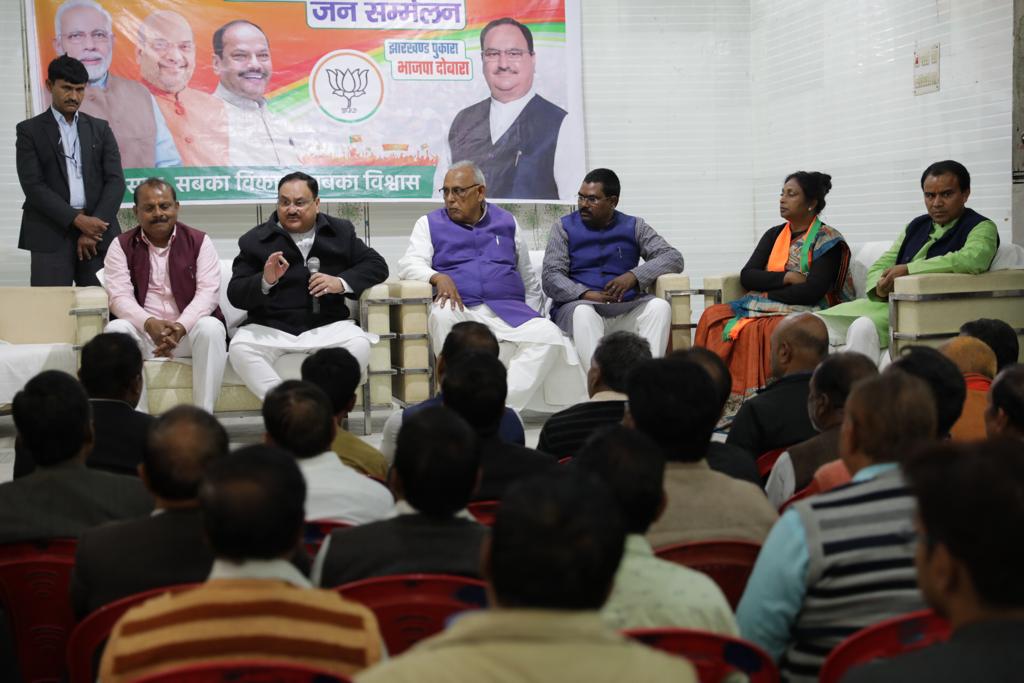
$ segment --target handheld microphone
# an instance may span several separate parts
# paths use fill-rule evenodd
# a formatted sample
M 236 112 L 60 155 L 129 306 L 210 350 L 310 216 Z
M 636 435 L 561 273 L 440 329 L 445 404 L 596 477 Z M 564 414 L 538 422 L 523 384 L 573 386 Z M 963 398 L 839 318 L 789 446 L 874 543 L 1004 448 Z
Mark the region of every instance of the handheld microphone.
M 316 257 L 311 257 L 307 259 L 307 268 L 312 276 L 320 271 L 320 259 Z M 320 314 L 320 299 L 313 294 L 312 305 L 312 312 L 315 316 Z

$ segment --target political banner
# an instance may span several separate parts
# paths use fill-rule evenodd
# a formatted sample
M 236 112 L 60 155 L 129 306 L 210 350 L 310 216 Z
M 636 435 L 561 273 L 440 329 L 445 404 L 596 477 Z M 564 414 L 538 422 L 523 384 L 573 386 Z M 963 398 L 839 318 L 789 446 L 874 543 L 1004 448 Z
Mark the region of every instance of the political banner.
M 143 179 L 156 175 L 170 182 L 183 202 L 220 203 L 262 202 L 275 199 L 278 179 L 297 169 L 317 178 L 324 201 L 423 201 L 435 198 L 451 163 L 470 159 L 482 169 L 490 198 L 531 202 L 573 201 L 585 171 L 578 0 L 25 0 L 33 108 L 37 114 L 48 108 L 47 65 L 62 53 L 82 61 L 90 77 L 81 111 L 108 120 L 119 145 L 127 182 L 126 203 Z

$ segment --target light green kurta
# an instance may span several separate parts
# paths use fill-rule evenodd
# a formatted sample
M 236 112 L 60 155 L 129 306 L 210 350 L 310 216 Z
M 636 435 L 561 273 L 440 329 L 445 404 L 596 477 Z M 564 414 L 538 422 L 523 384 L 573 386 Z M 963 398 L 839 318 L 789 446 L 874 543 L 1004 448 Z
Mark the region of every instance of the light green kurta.
M 986 272 L 989 268 L 996 252 L 998 244 L 997 228 L 992 220 L 982 221 L 971 230 L 963 247 L 959 250 L 931 258 L 926 258 L 927 252 L 934 243 L 956 224 L 955 220 L 942 226 L 933 222 L 929 239 L 907 264 L 910 275 L 930 273 L 955 273 L 974 274 Z M 847 325 L 857 318 L 865 316 L 871 319 L 877 329 L 881 347 L 886 348 L 889 343 L 888 299 L 880 297 L 874 290 L 883 272 L 894 265 L 905 236 L 905 229 L 890 247 L 868 270 L 866 281 L 867 297 L 844 303 L 816 312 L 821 316 L 844 321 Z

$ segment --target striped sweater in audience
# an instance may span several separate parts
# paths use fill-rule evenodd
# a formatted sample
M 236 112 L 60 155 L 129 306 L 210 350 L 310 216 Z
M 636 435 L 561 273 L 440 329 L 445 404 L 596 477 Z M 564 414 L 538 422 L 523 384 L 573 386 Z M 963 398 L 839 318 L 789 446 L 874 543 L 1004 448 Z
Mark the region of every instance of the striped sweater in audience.
M 915 535 L 913 526 L 914 500 L 897 467 L 893 467 L 870 480 L 856 483 L 797 503 L 795 507 L 805 532 L 808 552 L 807 585 L 802 607 L 793 626 L 791 639 L 780 665 L 784 676 L 791 682 L 817 681 L 819 669 L 830 651 L 846 637 L 881 620 L 923 608 L 924 604 L 917 585 L 914 563 Z
M 375 615 L 363 606 L 343 599 L 335 592 L 304 587 L 309 585 L 301 575 L 283 561 L 271 561 L 274 573 L 290 577 L 279 581 L 272 577 L 213 579 L 191 591 L 157 597 L 127 612 L 114 628 L 102 659 L 99 679 L 107 683 L 120 683 L 173 667 L 216 659 L 233 658 L 289 661 L 323 668 L 348 677 L 379 661 L 383 650 Z

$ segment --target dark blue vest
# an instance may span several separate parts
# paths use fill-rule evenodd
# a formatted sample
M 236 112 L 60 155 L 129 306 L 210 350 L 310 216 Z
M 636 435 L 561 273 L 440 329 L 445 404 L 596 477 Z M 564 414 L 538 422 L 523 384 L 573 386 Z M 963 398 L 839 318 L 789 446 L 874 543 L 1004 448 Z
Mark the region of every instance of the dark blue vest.
M 927 258 L 932 258 L 960 250 L 964 245 L 972 229 L 980 223 L 989 219 L 966 207 L 953 228 L 949 230 L 928 249 Z M 898 253 L 896 261 L 897 265 L 909 263 L 928 240 L 932 230 L 933 222 L 930 216 L 926 214 L 913 219 L 907 227 L 904 238 Z
M 432 262 L 433 269 L 452 278 L 465 305 L 473 306 L 485 303 L 505 322 L 514 327 L 540 315 L 525 303 L 525 288 L 517 267 L 515 244 L 515 219 L 510 213 L 493 204 L 488 204 L 485 216 L 472 228 L 452 222 L 444 208 L 429 212 L 427 219 L 434 251 Z
M 525 445 L 525 436 L 522 424 L 512 409 L 506 407 L 502 416 L 498 432 L 499 439 L 503 442 L 512 444 Z M 443 396 L 439 393 L 433 397 L 414 405 L 409 406 L 402 411 L 403 424 L 413 415 L 422 410 L 429 407 L 443 406 Z
M 609 281 L 639 265 L 640 251 L 636 238 L 636 218 L 615 210 L 611 223 L 603 229 L 591 229 L 582 222 L 579 212 L 576 211 L 560 219 L 568 238 L 569 267 L 568 278 L 585 285 L 591 290 L 602 291 Z M 635 289 L 624 294 L 623 301 L 630 301 L 639 294 Z M 552 316 L 558 309 L 557 304 L 552 311 Z
M 536 94 L 498 141 L 492 143 L 489 118 L 491 99 L 487 99 L 458 112 L 449 130 L 449 143 L 452 161 L 472 160 L 480 167 L 486 178 L 488 195 L 492 197 L 513 198 L 558 199 L 558 190 L 553 170 L 555 152 L 559 130 L 567 112 Z

